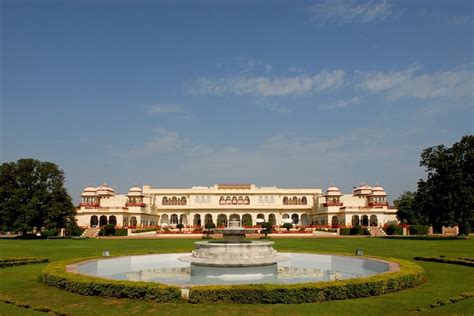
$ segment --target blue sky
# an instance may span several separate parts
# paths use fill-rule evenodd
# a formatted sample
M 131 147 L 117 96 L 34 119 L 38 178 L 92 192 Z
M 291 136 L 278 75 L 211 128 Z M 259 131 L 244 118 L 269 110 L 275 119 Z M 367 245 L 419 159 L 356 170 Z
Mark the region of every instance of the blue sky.
M 427 147 L 440 144 L 451 145 L 464 135 L 473 133 L 474 78 L 473 67 L 474 10 L 472 1 L 114 1 L 8 1 L 1 2 L 1 161 L 13 161 L 25 156 L 55 162 L 65 171 L 68 189 L 76 202 L 83 186 L 105 182 L 118 187 L 121 193 L 136 184 L 167 188 L 230 182 L 248 182 L 263 186 L 327 188 L 333 182 L 346 192 L 362 182 L 383 185 L 393 200 L 404 190 L 414 190 L 424 171 L 419 166 L 420 152 Z

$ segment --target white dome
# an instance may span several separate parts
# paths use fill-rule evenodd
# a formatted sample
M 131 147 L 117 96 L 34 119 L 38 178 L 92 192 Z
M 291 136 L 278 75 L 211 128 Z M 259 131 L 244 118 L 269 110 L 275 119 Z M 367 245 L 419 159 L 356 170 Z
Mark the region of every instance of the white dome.
M 135 186 L 131 188 L 130 189 L 127 195 L 130 196 L 143 196 L 142 191 L 143 190 L 139 187 Z
M 97 193 L 100 195 L 114 195 L 114 190 L 111 188 L 106 185 L 108 184 L 103 183 L 102 185 L 97 188 Z
M 330 196 L 338 196 L 342 195 L 338 187 L 332 186 L 330 186 L 327 190 L 327 194 L 325 195 Z
M 377 196 L 385 196 L 387 195 L 383 188 L 384 187 L 378 186 L 376 186 L 372 188 L 372 195 Z
M 369 186 L 363 183 L 354 190 L 354 195 L 370 195 L 372 192 L 372 188 Z
M 82 196 L 97 196 L 97 188 L 93 187 L 86 187 L 83 191 L 81 195 Z

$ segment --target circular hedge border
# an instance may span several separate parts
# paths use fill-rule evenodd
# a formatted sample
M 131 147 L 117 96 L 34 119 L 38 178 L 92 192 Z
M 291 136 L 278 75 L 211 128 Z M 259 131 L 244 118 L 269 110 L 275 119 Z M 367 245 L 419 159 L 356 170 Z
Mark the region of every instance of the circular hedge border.
M 99 258 L 99 257 L 68 260 L 49 264 L 42 272 L 42 279 L 47 284 L 68 291 L 83 295 L 91 295 L 109 297 L 144 299 L 149 299 L 158 302 L 177 302 L 182 300 L 182 290 L 189 303 L 204 303 L 221 302 L 255 304 L 287 304 L 310 303 L 375 296 L 410 288 L 417 286 L 425 281 L 425 274 L 423 268 L 417 264 L 409 261 L 391 258 L 369 257 L 374 259 L 385 260 L 399 264 L 401 270 L 394 272 L 388 272 L 369 277 L 334 281 L 292 284 L 287 285 L 279 284 L 220 285 L 216 286 L 194 286 L 188 289 L 182 289 L 178 287 L 155 283 L 137 281 L 120 281 L 81 275 L 66 271 L 66 265 Z

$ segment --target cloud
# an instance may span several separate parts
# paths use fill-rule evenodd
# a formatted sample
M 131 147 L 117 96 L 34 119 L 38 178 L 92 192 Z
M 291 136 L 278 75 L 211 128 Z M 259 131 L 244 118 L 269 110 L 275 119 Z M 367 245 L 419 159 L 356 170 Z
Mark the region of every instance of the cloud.
M 318 109 L 332 110 L 349 107 L 350 106 L 355 105 L 360 103 L 360 98 L 357 96 L 353 96 L 355 97 L 337 100 L 335 102 L 319 106 Z
M 370 0 L 365 1 L 355 0 L 325 0 L 310 6 L 307 9 L 315 20 L 320 23 L 325 24 L 335 23 L 336 24 L 346 24 L 365 23 L 381 21 L 392 15 L 392 6 L 390 2 L 386 0 L 382 1 Z
M 154 104 L 156 105 L 152 105 L 148 106 L 148 113 L 151 114 L 155 114 L 160 115 L 158 114 L 177 113 L 185 113 L 187 112 L 183 107 L 179 105 L 169 104 Z
M 472 15 L 468 15 L 470 16 L 456 16 L 449 18 L 449 22 L 452 24 L 459 25 L 470 25 L 474 24 L 474 16 Z
M 168 153 L 180 151 L 186 148 L 189 143 L 190 143 L 189 139 L 180 137 L 180 135 L 175 131 L 169 130 L 165 128 L 157 128 L 153 129 L 154 135 L 153 139 L 145 143 L 144 147 L 144 151 L 148 153 Z
M 341 86 L 344 82 L 345 72 L 339 69 L 332 71 L 324 70 L 312 76 L 305 75 L 280 77 L 260 76 L 231 76 L 224 78 L 211 78 L 203 77 L 192 82 L 189 92 L 193 94 L 216 95 L 232 94 L 239 95 L 250 95 L 266 97 L 280 96 L 303 95 L 320 92 Z
M 425 100 L 440 98 L 456 99 L 468 97 L 472 98 L 473 94 L 472 89 L 474 85 L 474 74 L 471 66 L 462 66 L 449 71 L 438 72 L 429 74 L 429 73 L 420 74 L 419 67 L 415 66 L 411 66 L 406 69 L 401 71 L 373 72 L 359 73 L 357 77 L 358 83 L 355 85 L 360 89 L 372 93 L 380 93 L 386 96 L 390 100 L 396 100 L 402 98 L 413 98 Z

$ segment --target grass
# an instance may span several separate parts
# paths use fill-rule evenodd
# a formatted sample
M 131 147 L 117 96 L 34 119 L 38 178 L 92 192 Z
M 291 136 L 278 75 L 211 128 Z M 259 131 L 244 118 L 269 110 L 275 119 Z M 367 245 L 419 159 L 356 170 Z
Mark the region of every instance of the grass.
M 463 293 L 474 291 L 474 270 L 470 267 L 417 261 L 425 269 L 428 279 L 426 283 L 416 288 L 377 297 L 311 304 L 289 305 L 189 304 L 188 303 L 170 304 L 159 304 L 147 301 L 80 296 L 41 284 L 39 276 L 44 264 L 15 267 L 0 269 L 0 294 L 19 302 L 33 306 L 44 306 L 73 315 L 174 315 L 178 314 L 191 315 L 218 315 L 224 311 L 228 315 L 262 315 L 266 314 L 283 315 L 326 314 L 352 314 L 363 311 L 372 315 L 429 314 L 471 314 L 474 310 L 474 299 L 470 298 L 456 303 L 421 312 L 415 312 L 420 307 L 425 307 L 439 300 L 445 300 Z M 474 240 L 409 240 L 373 238 L 343 239 L 275 239 L 275 248 L 280 251 L 305 252 L 325 252 L 354 253 L 356 248 L 362 248 L 365 255 L 392 257 L 411 260 L 416 256 L 438 256 L 443 255 L 448 258 L 471 257 L 474 252 Z M 0 240 L 0 258 L 33 256 L 31 257 L 47 257 L 52 261 L 73 258 L 100 255 L 103 250 L 108 250 L 113 254 L 144 253 L 188 252 L 193 249 L 195 240 L 111 240 L 89 239 L 82 240 Z M 36 312 L 0 303 L 0 315 L 38 315 Z

